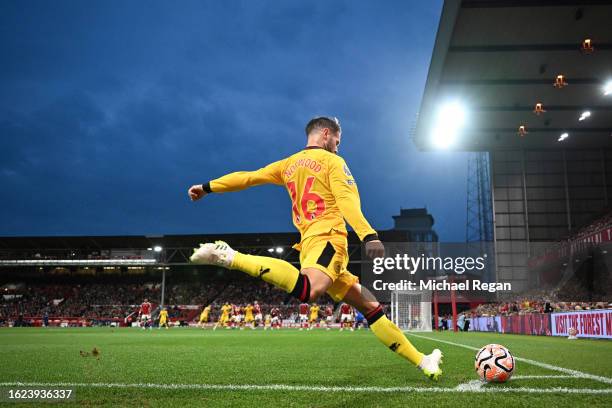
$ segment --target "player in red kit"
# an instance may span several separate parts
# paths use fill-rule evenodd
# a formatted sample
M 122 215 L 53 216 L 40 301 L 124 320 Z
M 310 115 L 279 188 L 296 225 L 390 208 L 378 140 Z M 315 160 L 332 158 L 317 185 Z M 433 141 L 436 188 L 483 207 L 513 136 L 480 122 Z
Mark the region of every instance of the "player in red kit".
M 140 307 L 139 314 L 140 325 L 143 329 L 143 330 L 147 328 L 151 319 L 151 314 L 152 306 L 150 302 L 145 298 L 143 303 L 142 303 Z
M 257 301 L 255 301 L 253 306 L 253 310 L 255 321 L 255 326 L 263 325 L 263 318 L 261 308 Z
M 327 330 L 330 330 L 333 318 L 333 309 L 331 305 L 327 305 L 325 309 L 325 318 L 326 326 Z
M 299 318 L 300 330 L 304 330 L 304 327 L 308 328 L 308 315 L 309 305 L 306 303 L 301 303 L 299 306 Z
M 242 307 L 244 306 L 238 305 L 236 309 L 236 323 L 240 328 L 240 330 L 244 330 L 244 322 L 245 318 L 244 313 L 245 313 L 244 309 L 246 308 Z
M 271 315 L 271 323 L 272 331 L 275 327 L 279 330 L 281 326 L 281 317 L 279 308 L 273 307 L 270 313 Z
M 234 328 L 239 325 L 238 324 L 239 308 L 237 305 L 232 303 L 231 308 L 230 328 Z
M 353 328 L 352 327 L 352 313 L 351 306 L 346 303 L 343 303 L 340 308 L 341 314 L 340 323 L 341 321 L 341 326 L 340 331 L 341 331 L 346 327 L 350 327 L 352 332 Z

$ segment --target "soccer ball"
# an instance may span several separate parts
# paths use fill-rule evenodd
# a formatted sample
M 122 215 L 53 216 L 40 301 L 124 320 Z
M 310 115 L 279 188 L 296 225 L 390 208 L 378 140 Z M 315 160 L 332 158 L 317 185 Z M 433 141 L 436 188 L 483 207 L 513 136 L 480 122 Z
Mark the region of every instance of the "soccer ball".
M 497 382 L 501 383 L 507 381 L 512 375 L 515 368 L 515 359 L 507 348 L 498 344 L 488 344 L 480 349 L 476 355 L 475 360 L 475 369 L 482 381 L 487 382 Z

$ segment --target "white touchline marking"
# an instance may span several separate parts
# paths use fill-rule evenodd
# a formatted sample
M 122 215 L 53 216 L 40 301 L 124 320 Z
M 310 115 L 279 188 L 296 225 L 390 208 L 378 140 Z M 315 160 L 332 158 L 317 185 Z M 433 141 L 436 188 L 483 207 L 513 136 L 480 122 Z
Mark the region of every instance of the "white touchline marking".
M 238 384 L 166 384 L 144 383 L 83 383 L 61 382 L 50 383 L 38 382 L 2 382 L 0 387 L 48 387 L 59 388 L 63 387 L 102 388 L 126 388 L 176 390 L 214 390 L 237 391 L 295 391 L 338 392 L 395 393 L 524 393 L 547 394 L 612 394 L 612 388 L 606 389 L 566 388 L 559 387 L 551 388 L 500 387 L 464 388 L 466 389 L 435 387 L 383 387 L 361 386 L 330 386 L 274 384 L 264 385 Z
M 456 387 L 455 386 L 455 390 L 464 392 L 469 391 L 476 391 L 481 389 L 484 385 L 483 381 L 477 380 L 473 380 L 466 383 L 460 384 Z
M 532 379 L 561 379 L 576 378 L 580 378 L 573 375 L 514 375 L 509 379 L 511 380 Z
M 561 367 L 525 358 L 515 357 L 515 361 L 520 361 L 532 365 L 537 366 L 551 370 L 565 373 L 574 377 L 586 378 L 608 384 L 612 384 L 612 378 L 604 377 L 582 372 L 580 371 Z M 478 351 L 479 348 L 467 345 L 420 335 L 404 332 L 408 335 L 433 341 L 444 343 L 455 346 L 465 348 L 471 350 Z

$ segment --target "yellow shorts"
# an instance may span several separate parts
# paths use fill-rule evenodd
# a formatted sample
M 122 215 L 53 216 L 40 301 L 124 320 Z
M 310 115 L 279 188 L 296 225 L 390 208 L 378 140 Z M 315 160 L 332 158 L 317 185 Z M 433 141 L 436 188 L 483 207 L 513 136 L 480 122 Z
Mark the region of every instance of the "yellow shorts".
M 300 251 L 300 263 L 302 269 L 309 268 L 315 268 L 320 270 L 329 276 L 333 283 L 326 292 L 336 301 L 341 301 L 345 296 L 351 286 L 359 281 L 358 277 L 350 273 L 347 269 L 349 259 L 347 249 L 348 245 L 346 236 L 342 234 L 331 232 L 333 233 L 312 236 L 305 239 L 300 243 L 293 247 Z
M 254 319 L 252 315 L 246 315 L 245 320 L 246 323 L 249 323 L 254 321 Z
M 160 319 L 159 324 L 160 326 L 166 324 L 167 324 L 167 320 L 165 319 Z

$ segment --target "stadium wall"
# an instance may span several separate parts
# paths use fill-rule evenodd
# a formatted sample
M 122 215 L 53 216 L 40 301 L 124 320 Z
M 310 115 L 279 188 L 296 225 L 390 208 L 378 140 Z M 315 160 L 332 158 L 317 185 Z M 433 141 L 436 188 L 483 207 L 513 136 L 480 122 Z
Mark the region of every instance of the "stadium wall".
M 609 206 L 609 198 L 612 193 L 612 150 L 509 150 L 490 152 L 491 176 L 498 280 L 513 280 L 516 289 L 521 290 L 534 286 L 533 277 L 528 273 L 527 262 L 530 256 L 530 244 L 536 242 L 554 242 L 570 235 L 572 231 L 585 225 Z
M 612 339 L 612 310 L 591 310 L 583 311 L 545 314 L 541 313 L 533 313 L 520 315 L 504 316 L 476 317 L 471 318 L 469 331 L 490 332 L 533 335 L 560 336 L 569 336 L 568 328 L 575 328 L 578 332 L 577 337 L 591 338 Z

